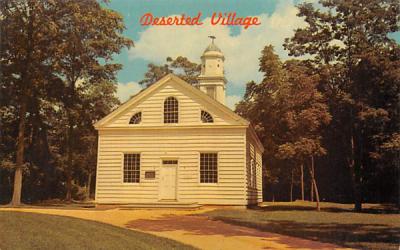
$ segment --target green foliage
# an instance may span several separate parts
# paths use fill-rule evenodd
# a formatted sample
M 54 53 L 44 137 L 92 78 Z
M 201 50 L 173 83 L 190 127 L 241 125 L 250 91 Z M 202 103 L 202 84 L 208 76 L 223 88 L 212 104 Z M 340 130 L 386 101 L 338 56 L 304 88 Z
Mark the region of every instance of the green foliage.
M 24 166 L 23 199 L 27 201 L 58 197 L 67 190 L 70 199 L 73 180 L 80 185 L 87 182 L 87 174 L 94 172 L 96 153 L 96 133 L 92 124 L 111 111 L 119 102 L 115 96 L 116 86 L 116 73 L 122 66 L 112 62 L 112 57 L 122 49 L 133 45 L 132 41 L 121 35 L 125 27 L 121 15 L 104 7 L 96 0 L 82 1 L 23 1 L 7 0 L 0 3 L 1 23 L 1 44 L 0 57 L 2 71 L 0 95 L 10 97 L 0 99 L 3 128 L 0 145 L 2 161 L 0 170 L 4 186 L 0 186 L 0 192 L 8 194 L 12 182 L 11 178 L 14 168 L 18 169 Z M 9 163 L 16 161 L 15 166 Z M 6 195 L 1 199 L 8 199 Z
M 200 73 L 201 69 L 201 65 L 189 61 L 186 57 L 178 56 L 175 60 L 170 57 L 166 58 L 167 64 L 161 65 L 156 65 L 152 63 L 148 64 L 148 70 L 145 74 L 145 78 L 138 83 L 142 85 L 149 86 L 154 83 L 160 79 L 164 76 L 170 73 L 174 73 L 181 78 L 187 82 L 191 84 L 197 84 L 197 78 Z
M 397 1 L 389 0 L 385 1 L 377 0 L 368 1 L 354 0 L 350 1 L 342 0 L 337 1 L 321 0 L 323 9 L 315 9 L 312 4 L 299 4 L 299 16 L 304 18 L 307 23 L 307 27 L 297 29 L 294 36 L 286 41 L 285 46 L 289 51 L 291 55 L 298 56 L 308 55 L 311 59 L 307 60 L 321 73 L 320 87 L 328 99 L 329 107 L 334 119 L 325 137 L 340 140 L 339 144 L 333 144 L 329 150 L 335 147 L 344 148 L 339 154 L 330 156 L 342 158 L 346 162 L 353 180 L 353 188 L 357 208 L 361 210 L 362 194 L 364 185 L 380 175 L 382 166 L 395 167 L 398 160 L 398 154 L 385 147 L 400 129 L 399 103 L 400 79 L 399 68 L 400 64 L 399 57 L 400 47 L 388 34 L 399 30 L 399 21 L 400 7 Z M 387 159 L 381 159 L 384 154 Z
M 310 157 L 323 155 L 327 152 L 321 143 L 321 136 L 322 128 L 330 122 L 331 116 L 322 93 L 317 88 L 319 77 L 310 65 L 300 61 L 293 60 L 282 63 L 279 58 L 274 52 L 272 46 L 265 46 L 260 59 L 260 71 L 264 73 L 264 78 L 261 83 L 251 82 L 247 84 L 245 98 L 236 106 L 236 112 L 252 121 L 265 147 L 264 160 L 267 171 L 267 181 L 273 184 L 277 184 L 288 181 L 289 173 L 299 166 L 305 163 Z

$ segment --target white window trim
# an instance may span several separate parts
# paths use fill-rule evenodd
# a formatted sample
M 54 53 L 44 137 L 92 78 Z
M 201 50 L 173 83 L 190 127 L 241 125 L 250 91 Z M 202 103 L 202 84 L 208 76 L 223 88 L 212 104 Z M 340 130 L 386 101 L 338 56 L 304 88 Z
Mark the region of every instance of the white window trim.
M 120 156 L 121 160 L 119 161 L 121 161 L 120 166 L 121 164 L 120 171 L 121 175 L 120 179 L 120 183 L 124 185 L 133 186 L 137 186 L 141 185 L 142 181 L 145 178 L 142 178 L 142 158 L 143 154 L 141 152 L 137 152 L 127 151 L 125 152 L 121 152 Z M 139 178 L 139 182 L 124 182 L 124 155 L 126 154 L 139 154 L 140 156 L 140 161 Z
M 208 111 L 205 109 L 200 108 L 198 112 L 199 112 L 199 120 L 201 124 L 206 125 L 214 124 L 215 123 L 215 119 L 213 115 Z M 202 119 L 202 111 L 207 112 L 211 117 L 213 121 L 211 122 L 203 122 Z
M 161 109 L 160 107 L 161 112 L 160 123 L 164 126 L 168 126 L 172 127 L 176 126 L 175 127 L 180 125 L 181 122 L 182 124 L 181 116 L 182 118 L 181 107 L 181 101 L 179 97 L 174 95 L 169 95 L 171 96 L 168 96 L 161 101 Z M 174 97 L 178 102 L 178 122 L 176 123 L 164 123 L 164 104 L 165 100 L 169 97 Z
M 198 173 L 197 171 L 198 179 L 198 184 L 202 186 L 216 186 L 220 185 L 220 170 L 219 172 L 220 166 L 220 152 L 216 151 L 199 151 L 198 154 L 197 158 L 198 160 L 197 165 L 198 163 Z M 200 165 L 201 161 L 201 153 L 216 153 L 217 155 L 217 182 L 215 183 L 205 183 L 201 182 L 201 173 L 200 175 L 201 167 Z
M 144 121 L 144 114 L 143 110 L 136 110 L 136 112 L 135 110 L 129 118 L 128 121 L 128 126 L 131 127 L 135 127 L 142 126 Z M 129 123 L 131 118 L 132 118 L 132 116 L 140 112 L 141 114 L 141 122 L 137 124 L 131 124 Z
M 163 99 L 161 103 L 161 124 L 163 124 L 165 126 L 178 126 L 181 122 L 181 108 L 180 103 L 181 101 L 179 97 L 178 96 L 170 95 Z M 167 98 L 170 98 L 168 97 L 173 97 L 177 100 L 178 104 L 178 122 L 176 123 L 165 123 L 164 120 L 164 104 Z

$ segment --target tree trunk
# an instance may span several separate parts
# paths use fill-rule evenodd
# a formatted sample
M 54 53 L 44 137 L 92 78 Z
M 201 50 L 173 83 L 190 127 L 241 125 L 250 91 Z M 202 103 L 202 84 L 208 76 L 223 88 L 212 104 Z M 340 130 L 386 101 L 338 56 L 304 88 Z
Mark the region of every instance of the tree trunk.
M 19 113 L 19 122 L 18 133 L 17 144 L 16 161 L 16 165 L 14 179 L 14 184 L 12 200 L 10 205 L 17 206 L 21 204 L 22 177 L 23 168 L 24 160 L 24 148 L 26 119 L 27 105 L 27 97 L 26 93 L 22 93 L 23 97 L 21 101 L 21 105 Z
M 310 185 L 310 201 L 313 202 L 314 200 L 314 191 L 313 182 L 311 178 Z
M 65 200 L 69 203 L 72 199 L 72 178 L 73 158 L 73 148 L 72 150 L 73 144 L 73 123 L 69 108 L 67 108 L 68 125 L 67 136 L 67 163 L 65 171 L 66 177 L 66 196 Z
M 92 176 L 92 172 L 89 172 L 88 177 L 87 185 L 86 194 L 86 199 L 90 199 L 91 187 Z
M 352 134 L 350 139 L 351 149 L 351 156 L 349 164 L 350 172 L 353 186 L 354 200 L 354 210 L 358 212 L 362 212 L 362 202 L 361 185 L 360 160 L 362 159 L 356 159 L 356 152 L 355 139 L 353 134 Z
M 34 23 L 33 16 L 29 14 L 29 8 L 27 15 L 29 17 L 29 21 L 27 35 L 27 43 L 25 65 L 23 65 L 23 69 L 21 71 L 21 95 L 19 114 L 18 135 L 16 149 L 16 165 L 14 179 L 13 196 L 10 205 L 17 206 L 21 204 L 22 177 L 23 171 L 24 158 L 25 138 L 26 117 L 28 108 L 29 94 L 29 89 L 31 85 L 30 67 L 32 54 L 33 50 L 33 21 Z
M 303 201 L 305 200 L 304 193 L 304 169 L 303 164 L 300 165 L 301 175 L 301 200 Z
M 312 182 L 315 192 L 317 207 L 316 206 L 317 211 L 320 211 L 320 199 L 317 184 L 315 179 L 314 162 L 314 158 L 315 157 L 311 156 L 311 166 L 309 166 L 310 175 L 312 180 Z
M 292 169 L 291 173 L 291 177 L 290 192 L 290 202 L 294 201 L 293 200 L 293 169 Z

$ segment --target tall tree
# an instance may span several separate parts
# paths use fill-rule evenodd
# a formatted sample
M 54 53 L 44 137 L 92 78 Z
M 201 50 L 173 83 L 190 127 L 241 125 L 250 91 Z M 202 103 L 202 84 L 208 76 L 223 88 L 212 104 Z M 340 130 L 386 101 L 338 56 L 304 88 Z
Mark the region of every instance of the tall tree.
M 293 56 L 311 55 L 311 61 L 322 75 L 321 88 L 329 99 L 330 109 L 335 121 L 330 126 L 331 133 L 335 133 L 337 139 L 342 139 L 341 143 L 345 148 L 344 152 L 353 182 L 355 210 L 359 212 L 362 208 L 363 193 L 363 177 L 367 177 L 370 173 L 376 171 L 376 166 L 382 163 L 371 157 L 385 140 L 391 139 L 394 132 L 399 130 L 398 116 L 399 86 L 399 76 L 398 72 L 399 58 L 399 46 L 394 40 L 389 38 L 388 34 L 399 30 L 399 19 L 400 7 L 396 0 L 373 0 L 369 1 L 357 0 L 319 0 L 324 9 L 315 9 L 312 4 L 306 3 L 299 5 L 299 16 L 304 18 L 308 26 L 296 30 L 293 37 L 286 40 L 285 47 Z
M 173 60 L 170 56 L 166 58 L 167 63 L 163 65 L 156 65 L 152 63 L 148 64 L 148 70 L 145 74 L 145 78 L 138 83 L 142 85 L 149 86 L 154 83 L 160 79 L 164 76 L 170 73 L 174 73 L 187 82 L 193 85 L 197 83 L 197 78 L 200 74 L 201 70 L 201 65 L 190 61 L 185 57 L 179 56 Z
M 244 101 L 238 104 L 236 111 L 245 116 L 253 122 L 266 148 L 265 159 L 268 165 L 275 169 L 285 168 L 292 173 L 290 183 L 290 193 L 292 198 L 293 180 L 293 170 L 305 163 L 307 159 L 323 154 L 325 151 L 320 142 L 321 132 L 322 126 L 328 124 L 331 118 L 328 108 L 322 95 L 317 89 L 319 77 L 314 71 L 311 66 L 303 62 L 293 60 L 282 63 L 279 58 L 274 52 L 272 46 L 266 46 L 262 52 L 260 60 L 260 71 L 264 73 L 264 80 L 259 84 L 252 82 L 247 85 Z M 280 159 L 290 160 L 286 163 Z
M 79 99 L 82 91 L 91 84 L 96 84 L 102 81 L 115 81 L 116 72 L 122 68 L 120 64 L 111 63 L 112 56 L 120 51 L 123 47 L 130 47 L 134 43 L 129 39 L 120 35 L 125 28 L 121 15 L 109 9 L 104 8 L 96 0 L 78 1 L 67 0 L 67 1 L 57 1 L 55 18 L 57 27 L 57 40 L 53 41 L 57 44 L 57 51 L 55 60 L 54 69 L 63 81 L 65 86 L 65 93 L 60 97 L 64 106 L 67 121 L 66 148 L 67 159 L 65 172 L 67 181 L 67 186 L 66 201 L 71 200 L 73 157 L 74 156 L 73 147 L 78 138 L 75 134 L 76 122 L 79 118 L 79 106 L 83 103 Z
M 311 164 L 308 164 L 313 186 L 317 199 L 317 210 L 319 210 L 319 197 L 317 185 L 314 173 L 314 158 L 322 155 L 326 153 L 325 149 L 321 144 L 321 140 L 322 128 L 330 122 L 331 116 L 328 111 L 328 107 L 322 94 L 317 89 L 319 77 L 308 64 L 300 61 L 293 60 L 285 62 L 284 67 L 287 73 L 288 87 L 282 91 L 286 92 L 282 95 L 286 101 L 285 108 L 281 113 L 287 126 L 290 136 L 289 140 L 279 146 L 278 153 L 279 157 L 286 159 L 293 159 L 302 168 L 307 159 L 311 159 Z M 303 198 L 304 200 L 304 190 L 302 190 Z
M 25 164 L 24 156 L 26 144 L 26 127 L 29 114 L 29 104 L 33 98 L 39 98 L 33 95 L 33 89 L 37 90 L 42 88 L 47 84 L 51 84 L 49 68 L 49 55 L 54 52 L 53 47 L 49 42 L 53 37 L 53 23 L 50 17 L 53 13 L 51 9 L 53 5 L 51 2 L 43 1 L 34 1 L 28 0 L 24 1 L 6 0 L 0 2 L 0 17 L 1 37 L 0 54 L 2 77 L 1 83 L 3 88 L 9 88 L 15 95 L 15 107 L 18 113 L 18 129 L 16 143 L 15 163 L 14 167 L 15 171 L 12 200 L 11 205 L 18 206 L 21 202 L 22 174 Z

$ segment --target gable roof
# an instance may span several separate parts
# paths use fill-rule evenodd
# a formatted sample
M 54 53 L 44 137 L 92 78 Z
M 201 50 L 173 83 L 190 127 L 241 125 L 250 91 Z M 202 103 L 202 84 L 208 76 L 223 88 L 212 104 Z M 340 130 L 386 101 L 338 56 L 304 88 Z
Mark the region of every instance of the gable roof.
M 177 76 L 171 73 L 165 76 L 147 88 L 141 91 L 130 99 L 120 106 L 115 110 L 94 124 L 94 128 L 98 129 L 103 127 L 110 122 L 116 117 L 136 104 L 137 104 L 156 91 L 164 86 L 172 80 L 174 82 L 186 90 L 187 90 L 204 101 L 211 106 L 217 109 L 228 116 L 237 121 L 239 125 L 243 125 L 248 126 L 250 123 L 245 119 L 238 115 L 226 106 L 215 100 L 197 88 L 194 87 Z

